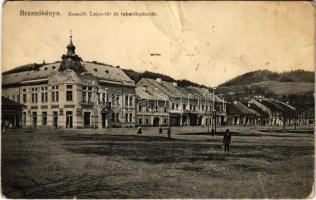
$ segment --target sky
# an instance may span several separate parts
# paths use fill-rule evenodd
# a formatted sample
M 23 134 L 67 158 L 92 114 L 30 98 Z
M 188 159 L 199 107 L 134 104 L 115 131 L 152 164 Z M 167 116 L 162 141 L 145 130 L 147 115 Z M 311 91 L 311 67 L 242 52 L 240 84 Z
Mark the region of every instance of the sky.
M 97 61 L 141 72 L 146 70 L 165 74 L 177 79 L 186 79 L 212 87 L 244 73 L 261 69 L 265 69 L 280 72 L 298 69 L 314 71 L 315 52 L 314 33 L 315 18 L 314 13 L 315 9 L 310 2 L 257 2 L 226 2 L 222 1 L 206 2 L 111 2 L 44 2 L 38 1 L 32 2 L 26 1 L 20 2 L 14 1 L 5 3 L 3 10 L 3 25 L 2 72 L 22 65 L 32 63 L 53 62 L 61 60 L 62 54 L 66 53 L 66 47 L 69 42 L 69 35 L 71 29 L 77 54 L 85 61 Z M 20 16 L 20 10 L 29 11 L 51 11 L 60 12 L 62 16 Z M 114 12 L 154 12 L 156 16 L 113 16 Z M 102 16 L 98 17 L 88 16 L 90 12 L 110 12 L 112 16 Z M 77 13 L 87 12 L 87 16 L 68 16 L 68 12 Z

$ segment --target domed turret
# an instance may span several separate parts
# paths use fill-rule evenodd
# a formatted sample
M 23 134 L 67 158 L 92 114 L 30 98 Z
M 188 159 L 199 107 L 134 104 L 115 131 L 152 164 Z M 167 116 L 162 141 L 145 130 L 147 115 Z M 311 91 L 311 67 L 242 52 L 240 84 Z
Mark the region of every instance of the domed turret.
M 67 54 L 64 54 L 62 57 L 62 61 L 59 68 L 59 71 L 63 71 L 67 69 L 71 69 L 80 74 L 81 73 L 85 71 L 86 71 L 82 65 L 81 62 L 82 60 L 75 52 L 76 47 L 75 46 L 72 41 L 72 35 L 70 31 L 70 42 L 67 46 Z

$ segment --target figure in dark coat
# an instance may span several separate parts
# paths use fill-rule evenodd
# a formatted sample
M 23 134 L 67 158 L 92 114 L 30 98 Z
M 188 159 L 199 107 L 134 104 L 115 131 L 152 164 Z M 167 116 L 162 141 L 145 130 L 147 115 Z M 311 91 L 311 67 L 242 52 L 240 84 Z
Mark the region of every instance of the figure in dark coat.
M 139 126 L 137 132 L 137 134 L 142 134 L 142 130 L 141 126 Z
M 167 129 L 167 134 L 169 139 L 171 139 L 171 128 L 169 126 Z
M 223 139 L 223 143 L 224 147 L 225 155 L 228 154 L 229 156 L 229 148 L 231 141 L 231 135 L 229 129 L 226 129 Z
M 162 127 L 159 127 L 159 134 L 162 134 L 163 130 L 162 131 Z

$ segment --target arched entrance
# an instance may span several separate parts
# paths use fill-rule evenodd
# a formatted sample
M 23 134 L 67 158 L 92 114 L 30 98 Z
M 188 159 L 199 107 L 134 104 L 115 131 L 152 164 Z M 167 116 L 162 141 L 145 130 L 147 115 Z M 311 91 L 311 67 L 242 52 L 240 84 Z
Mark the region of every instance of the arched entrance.
M 153 121 L 153 125 L 154 127 L 158 127 L 159 125 L 160 119 L 157 117 L 155 117 Z

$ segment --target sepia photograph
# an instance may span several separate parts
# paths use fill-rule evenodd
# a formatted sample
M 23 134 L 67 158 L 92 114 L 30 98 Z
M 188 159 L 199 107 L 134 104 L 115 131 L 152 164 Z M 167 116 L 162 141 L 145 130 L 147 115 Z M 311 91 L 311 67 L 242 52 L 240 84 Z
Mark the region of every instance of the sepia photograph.
M 314 172 L 315 154 L 314 136 L 315 118 L 314 100 L 315 78 L 315 3 L 310 1 L 70 1 L 7 1 L 2 4 L 1 89 L 1 188 L 2 198 L 15 199 L 290 199 L 315 198 Z

